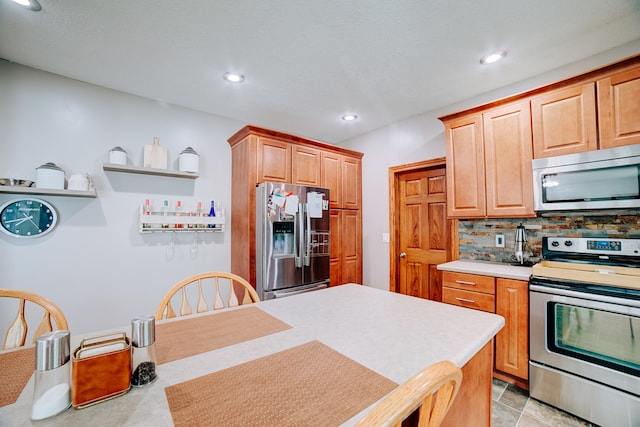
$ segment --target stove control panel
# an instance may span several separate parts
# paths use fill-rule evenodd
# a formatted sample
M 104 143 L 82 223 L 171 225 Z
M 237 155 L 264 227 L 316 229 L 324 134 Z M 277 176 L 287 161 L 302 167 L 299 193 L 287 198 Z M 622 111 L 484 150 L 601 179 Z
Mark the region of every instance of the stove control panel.
M 577 255 L 582 254 L 590 254 L 615 255 L 636 257 L 640 258 L 640 239 L 618 239 L 596 238 L 573 238 L 551 237 L 546 237 L 542 239 L 544 252 L 573 254 Z

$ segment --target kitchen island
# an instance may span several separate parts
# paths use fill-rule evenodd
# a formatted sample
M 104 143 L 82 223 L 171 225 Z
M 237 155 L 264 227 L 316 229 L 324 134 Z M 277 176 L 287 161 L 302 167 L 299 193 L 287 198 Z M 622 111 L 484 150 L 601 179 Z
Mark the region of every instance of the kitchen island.
M 33 389 L 33 377 L 29 381 L 16 403 L 0 408 L 0 425 L 24 426 L 35 425 L 71 426 L 98 425 L 138 425 L 171 426 L 173 422 L 165 388 L 305 345 L 316 341 L 362 366 L 397 384 L 401 384 L 426 367 L 441 360 L 449 360 L 462 367 L 464 376 L 461 391 L 443 425 L 490 425 L 492 350 L 492 339 L 504 324 L 504 319 L 497 315 L 416 298 L 353 284 L 340 286 L 236 308 L 243 311 L 252 306 L 290 326 L 283 331 L 157 365 L 158 380 L 148 386 L 133 389 L 124 396 L 81 410 L 71 409 L 44 422 L 34 423 L 29 419 Z M 351 426 L 367 412 L 375 402 L 341 423 Z M 265 397 L 277 412 L 278 395 Z M 308 419 L 310 425 L 324 425 L 323 419 Z M 248 381 L 245 385 L 239 377 L 237 381 L 249 390 L 256 386 Z M 224 313 L 206 315 L 214 319 Z M 225 388 L 224 384 L 217 383 L 216 387 Z

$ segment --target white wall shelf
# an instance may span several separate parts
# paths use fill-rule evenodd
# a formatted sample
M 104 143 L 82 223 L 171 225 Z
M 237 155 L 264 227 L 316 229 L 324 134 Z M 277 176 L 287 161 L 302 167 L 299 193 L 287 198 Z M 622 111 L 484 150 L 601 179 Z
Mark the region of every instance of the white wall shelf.
M 56 196 L 75 197 L 96 198 L 97 194 L 95 189 L 84 191 L 72 190 L 50 189 L 33 187 L 13 186 L 0 186 L 0 193 L 22 194 L 33 195 L 47 195 Z
M 220 216 L 215 217 L 205 216 L 174 215 L 174 211 L 168 215 L 164 216 L 162 212 L 152 212 L 148 215 L 145 215 L 142 207 L 139 212 L 139 233 L 169 232 L 224 232 L 225 224 L 225 218 Z
M 124 173 L 139 174 L 169 177 L 191 179 L 196 179 L 200 176 L 197 173 L 160 169 L 140 167 L 107 163 L 103 163 L 103 171 L 119 172 Z

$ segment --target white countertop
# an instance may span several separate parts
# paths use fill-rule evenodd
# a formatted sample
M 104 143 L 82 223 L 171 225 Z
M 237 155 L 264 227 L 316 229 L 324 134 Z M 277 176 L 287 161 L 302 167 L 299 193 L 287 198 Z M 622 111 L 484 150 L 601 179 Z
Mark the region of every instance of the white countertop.
M 46 421 L 46 425 L 74 426 L 87 425 L 140 425 L 169 426 L 172 421 L 164 391 L 165 387 L 315 340 L 319 341 L 399 384 L 404 382 L 426 367 L 440 360 L 450 360 L 462 367 L 504 326 L 504 319 L 498 315 L 417 298 L 359 285 L 350 284 L 258 303 L 260 309 L 292 326 L 287 330 L 157 366 L 158 380 L 149 386 L 132 389 L 127 395 L 80 410 L 71 409 Z M 0 425 L 27 426 L 44 424 L 29 419 L 33 389 L 33 376 L 15 404 L 0 408 Z M 366 410 L 346 423 L 351 425 L 364 414 Z
M 505 263 L 474 260 L 459 260 L 437 265 L 437 269 L 439 270 L 473 274 L 528 281 L 531 275 L 532 267 L 516 266 Z

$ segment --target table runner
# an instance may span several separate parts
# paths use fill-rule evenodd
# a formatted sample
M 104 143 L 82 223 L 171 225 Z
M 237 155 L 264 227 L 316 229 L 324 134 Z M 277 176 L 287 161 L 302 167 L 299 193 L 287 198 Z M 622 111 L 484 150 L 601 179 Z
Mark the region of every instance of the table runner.
M 35 369 L 35 347 L 28 348 L 0 353 L 0 366 L 2 370 L 2 381 L 0 381 L 0 407 L 12 404 L 16 401 L 20 394 L 31 377 Z
M 156 340 L 157 358 L 159 364 L 165 363 L 268 335 L 292 328 L 291 326 L 270 315 L 256 307 L 249 307 L 217 313 L 211 315 L 203 315 L 177 321 L 156 324 Z
M 175 426 L 222 425 L 228 426 L 271 425 L 293 426 L 318 425 L 328 426 L 340 424 L 351 418 L 396 388 L 397 384 L 317 341 L 313 341 L 302 345 L 210 374 L 164 388 Z

